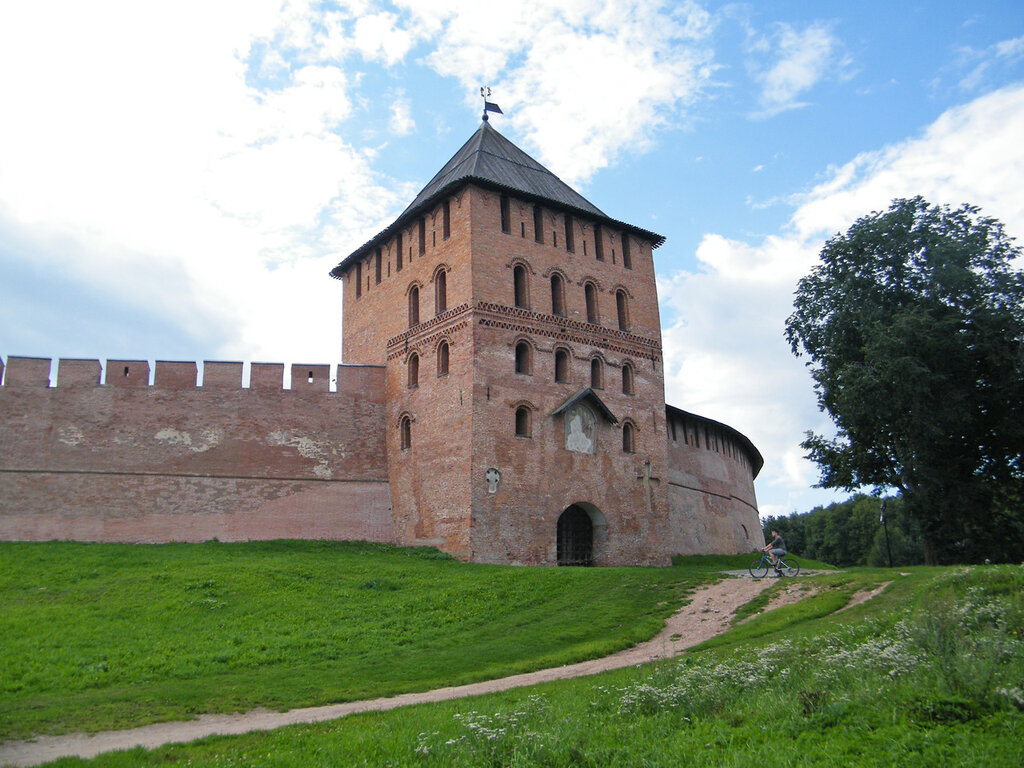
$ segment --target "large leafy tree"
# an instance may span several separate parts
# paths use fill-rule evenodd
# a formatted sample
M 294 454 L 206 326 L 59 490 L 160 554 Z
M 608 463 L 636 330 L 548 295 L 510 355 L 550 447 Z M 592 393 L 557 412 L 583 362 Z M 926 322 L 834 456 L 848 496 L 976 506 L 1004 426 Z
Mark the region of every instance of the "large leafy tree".
M 803 446 L 821 469 L 821 486 L 848 489 L 894 487 L 902 493 L 909 512 L 919 522 L 930 562 L 1022 558 L 1024 550 L 1024 275 L 1013 264 L 1022 254 L 997 220 L 981 216 L 976 207 L 933 206 L 919 198 L 895 200 L 887 211 L 871 213 L 825 243 L 818 265 L 798 283 L 793 313 L 786 322 L 786 336 L 796 356 L 807 355 L 820 407 L 830 415 L 837 429 L 834 438 L 808 432 Z

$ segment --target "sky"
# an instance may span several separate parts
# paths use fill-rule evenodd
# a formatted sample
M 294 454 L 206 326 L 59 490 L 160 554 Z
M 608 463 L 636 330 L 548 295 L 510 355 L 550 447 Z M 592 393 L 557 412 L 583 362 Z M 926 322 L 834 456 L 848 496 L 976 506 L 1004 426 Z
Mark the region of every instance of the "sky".
M 922 195 L 934 204 L 974 204 L 1024 238 L 1024 4 L 1021 0 L 714 3 L 647 0 L 528 0 L 491 5 L 474 0 L 309 2 L 207 0 L 170 2 L 0 3 L 0 357 L 341 362 L 341 284 L 328 278 L 329 269 L 391 222 L 479 126 L 482 84 L 505 112 L 490 123 L 610 216 L 666 236 L 655 256 L 664 339 L 667 402 L 729 424 L 751 438 L 766 460 L 755 486 L 762 515 L 804 511 L 847 495 L 814 487 L 820 475 L 799 446 L 807 430 L 831 433 L 830 421 L 817 407 L 809 373 L 783 340 L 796 282 L 814 266 L 825 240 L 896 198 Z

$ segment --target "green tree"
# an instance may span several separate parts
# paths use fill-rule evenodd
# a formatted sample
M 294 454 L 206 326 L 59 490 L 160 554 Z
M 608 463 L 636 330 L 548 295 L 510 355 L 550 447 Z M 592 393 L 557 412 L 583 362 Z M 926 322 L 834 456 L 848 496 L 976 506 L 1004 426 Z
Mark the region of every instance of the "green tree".
M 1024 397 L 1024 275 L 1012 265 L 1022 254 L 997 220 L 981 216 L 975 207 L 932 206 L 921 198 L 895 200 L 887 211 L 871 213 L 825 243 L 819 264 L 799 282 L 793 313 L 786 322 L 786 336 L 796 356 L 807 355 L 820 409 L 828 412 L 836 426 L 835 438 L 809 432 L 803 446 L 822 471 L 820 485 L 853 490 L 864 487 L 898 488 L 910 515 L 919 523 L 928 562 L 1020 558 L 1024 543 L 1024 521 L 1019 500 L 1024 499 Z

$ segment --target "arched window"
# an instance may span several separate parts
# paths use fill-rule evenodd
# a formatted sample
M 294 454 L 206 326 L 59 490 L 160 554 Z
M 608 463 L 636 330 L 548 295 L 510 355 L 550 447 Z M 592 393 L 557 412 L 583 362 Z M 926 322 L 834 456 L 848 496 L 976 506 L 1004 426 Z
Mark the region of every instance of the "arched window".
M 443 269 L 439 269 L 436 274 L 434 282 L 435 286 L 435 315 L 439 315 L 447 310 L 446 271 Z
M 532 371 L 532 350 L 529 343 L 525 341 L 520 341 L 515 348 L 515 372 L 521 374 L 530 374 Z
M 597 297 L 597 288 L 593 283 L 587 282 L 584 287 L 585 289 L 585 297 L 587 317 L 587 322 L 593 324 L 599 323 L 599 319 Z
M 535 205 L 533 209 L 534 227 L 535 241 L 539 243 L 544 243 L 543 222 L 543 213 L 541 208 L 539 205 Z
M 551 275 L 551 292 L 552 314 L 559 316 L 565 316 L 566 312 L 565 305 L 565 300 L 564 281 L 561 275 L 556 272 Z
M 603 368 L 601 358 L 596 357 L 591 360 L 591 389 L 603 389 Z
M 447 341 L 441 341 L 437 348 L 437 377 L 447 376 L 449 371 L 449 345 Z
M 634 395 L 634 373 L 632 365 L 629 363 L 624 363 L 622 367 L 622 390 L 623 394 Z
M 409 356 L 407 363 L 407 384 L 409 388 L 413 388 L 418 387 L 419 361 L 419 357 L 415 352 Z
M 527 269 L 523 264 L 518 264 L 513 268 L 514 286 L 514 306 L 521 308 L 529 308 L 529 297 L 528 274 Z
M 629 320 L 628 302 L 626 292 L 620 288 L 616 293 L 616 304 L 618 324 L 619 329 L 625 331 L 629 330 L 630 325 Z
M 624 422 L 622 428 L 622 450 L 626 453 L 635 453 L 635 428 L 630 422 Z
M 570 353 L 564 349 L 557 349 L 555 355 L 555 381 L 559 383 L 564 383 L 568 382 Z
M 400 421 L 400 426 L 399 430 L 400 434 L 400 446 L 403 451 L 411 448 L 411 418 L 407 415 L 403 415 Z
M 520 405 L 515 412 L 515 435 L 519 437 L 532 437 L 532 416 L 530 408 L 524 405 Z
M 408 296 L 408 323 L 410 328 L 419 324 L 419 290 L 418 286 L 414 285 L 409 289 Z

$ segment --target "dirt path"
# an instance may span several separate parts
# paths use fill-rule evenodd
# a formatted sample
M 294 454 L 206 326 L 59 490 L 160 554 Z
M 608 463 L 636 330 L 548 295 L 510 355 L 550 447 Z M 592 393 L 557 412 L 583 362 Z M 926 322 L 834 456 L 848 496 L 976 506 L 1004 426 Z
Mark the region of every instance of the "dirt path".
M 735 611 L 773 583 L 772 579 L 728 578 L 716 584 L 700 589 L 693 594 L 691 602 L 669 618 L 663 630 L 651 640 L 604 658 L 477 683 L 385 698 L 279 712 L 259 709 L 240 714 L 204 715 L 189 721 L 158 723 L 127 730 L 89 734 L 77 733 L 54 736 L 41 736 L 29 741 L 3 743 L 0 747 L 0 766 L 31 766 L 68 756 L 88 758 L 102 753 L 139 747 L 152 748 L 166 744 L 190 741 L 212 735 L 229 735 L 277 728 L 288 725 L 326 721 L 361 712 L 386 710 L 409 705 L 473 696 L 556 680 L 588 675 L 670 657 L 725 631 Z M 785 600 L 794 601 L 807 594 L 792 588 Z M 769 608 L 782 604 L 774 602 Z

